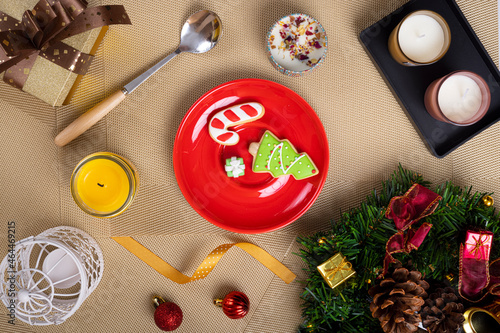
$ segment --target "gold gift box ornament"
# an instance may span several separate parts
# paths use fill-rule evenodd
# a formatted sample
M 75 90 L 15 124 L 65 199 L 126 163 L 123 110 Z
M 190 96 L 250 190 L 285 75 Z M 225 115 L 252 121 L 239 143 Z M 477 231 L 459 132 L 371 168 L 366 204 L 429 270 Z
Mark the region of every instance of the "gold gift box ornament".
M 123 6 L 119 5 L 100 6 L 89 8 L 86 0 L 24 0 L 22 1 L 0 1 L 0 79 L 3 75 L 3 81 L 12 86 L 39 98 L 52 106 L 59 106 L 68 103 L 82 77 L 86 72 L 98 47 L 104 36 L 108 25 L 119 24 L 132 24 Z
M 327 284 L 333 289 L 337 287 L 342 283 L 354 276 L 355 272 L 351 264 L 341 253 L 337 253 L 326 261 L 317 267 L 318 271 L 322 276 Z

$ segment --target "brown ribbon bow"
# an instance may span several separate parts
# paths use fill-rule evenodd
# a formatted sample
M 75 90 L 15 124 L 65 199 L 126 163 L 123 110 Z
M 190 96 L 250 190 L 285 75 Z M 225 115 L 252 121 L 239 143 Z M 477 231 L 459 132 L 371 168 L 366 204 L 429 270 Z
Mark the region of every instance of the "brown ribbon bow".
M 425 222 L 416 230 L 411 229 L 411 226 L 423 218 L 432 214 L 438 206 L 441 196 L 423 186 L 415 183 L 403 196 L 397 196 L 392 198 L 385 213 L 386 218 L 394 220 L 398 232 L 389 238 L 386 244 L 386 254 L 384 259 L 383 274 L 384 276 L 387 272 L 390 264 L 398 261 L 392 255 L 396 253 L 409 253 L 413 250 L 417 250 L 424 240 L 433 225 Z
M 62 40 L 89 30 L 113 24 L 132 24 L 123 6 L 119 5 L 105 6 L 100 6 L 87 9 L 88 3 L 84 0 L 40 0 L 33 9 L 25 11 L 20 21 L 0 11 L 0 73 L 5 71 L 4 81 L 17 88 L 22 89 L 38 56 L 48 59 L 57 65 L 77 74 L 85 74 L 93 57 L 74 48 L 62 42 Z

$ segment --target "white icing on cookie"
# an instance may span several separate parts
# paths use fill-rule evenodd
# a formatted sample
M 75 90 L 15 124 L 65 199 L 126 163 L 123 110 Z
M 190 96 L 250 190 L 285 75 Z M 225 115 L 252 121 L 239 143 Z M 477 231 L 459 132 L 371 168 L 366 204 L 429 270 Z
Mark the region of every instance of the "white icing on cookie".
M 230 107 L 215 114 L 209 122 L 209 134 L 216 142 L 222 145 L 233 145 L 237 144 L 239 140 L 239 136 L 236 132 L 227 130 L 229 127 L 244 123 L 250 122 L 259 119 L 264 115 L 265 109 L 261 104 L 254 102 L 250 102 Z

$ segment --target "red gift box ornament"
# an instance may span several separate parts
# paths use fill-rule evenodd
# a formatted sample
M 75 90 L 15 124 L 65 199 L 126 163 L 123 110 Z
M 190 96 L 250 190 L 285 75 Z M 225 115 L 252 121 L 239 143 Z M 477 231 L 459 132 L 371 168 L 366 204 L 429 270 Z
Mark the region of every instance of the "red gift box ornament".
M 17 88 L 22 89 L 38 56 L 44 57 L 57 65 L 77 74 L 85 74 L 93 57 L 74 48 L 62 42 L 66 38 L 77 35 L 86 31 L 113 24 L 131 24 L 123 6 L 119 5 L 93 7 L 87 9 L 87 2 L 83 0 L 40 0 L 33 9 L 25 12 L 20 22 L 6 14 L 0 11 L 0 73 L 6 71 L 4 77 L 5 82 Z
M 489 260 L 490 255 L 490 251 L 493 238 L 493 233 L 489 232 L 474 232 L 468 231 L 466 236 L 466 240 L 464 254 L 464 258 L 474 258 L 478 260 Z
M 489 259 L 493 237 L 493 233 L 488 231 L 467 231 L 466 238 L 466 242 L 460 246 L 460 262 L 459 291 L 460 295 L 465 299 L 471 302 L 479 302 L 490 293 L 497 295 L 500 294 L 500 261 L 496 260 L 489 264 Z
M 390 237 L 386 245 L 386 254 L 384 260 L 383 276 L 387 273 L 390 264 L 398 261 L 392 255 L 396 253 L 410 253 L 411 250 L 418 249 L 433 225 L 424 222 L 416 231 L 410 227 L 423 218 L 432 214 L 438 207 L 441 196 L 423 186 L 415 183 L 403 196 L 397 196 L 392 198 L 385 213 L 386 217 L 393 220 L 398 230 L 396 234 Z

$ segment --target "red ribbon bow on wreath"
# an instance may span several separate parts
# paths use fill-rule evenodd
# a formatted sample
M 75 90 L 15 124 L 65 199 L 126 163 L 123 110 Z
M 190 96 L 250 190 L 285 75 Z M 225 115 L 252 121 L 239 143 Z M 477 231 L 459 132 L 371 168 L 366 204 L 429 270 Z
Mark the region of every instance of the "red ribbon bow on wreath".
M 83 53 L 61 41 L 66 38 L 77 35 L 88 30 L 113 24 L 131 24 L 123 6 L 119 5 L 107 6 L 100 6 L 87 9 L 87 2 L 83 0 L 40 0 L 32 10 L 27 10 L 20 21 L 0 11 L 0 73 L 6 71 L 4 81 L 13 86 L 22 89 L 38 56 L 45 58 L 62 67 L 77 74 L 85 74 L 93 56 Z
M 386 245 L 386 254 L 384 259 L 383 276 L 387 273 L 389 265 L 398 261 L 392 255 L 396 253 L 409 253 L 414 249 L 418 249 L 431 229 L 432 225 L 428 223 L 423 223 L 417 231 L 411 229 L 411 226 L 423 218 L 432 214 L 438 206 L 441 196 L 423 186 L 415 183 L 403 196 L 397 196 L 392 198 L 385 213 L 386 218 L 394 220 L 398 232 L 389 239 Z

